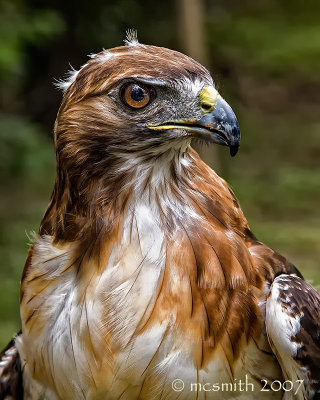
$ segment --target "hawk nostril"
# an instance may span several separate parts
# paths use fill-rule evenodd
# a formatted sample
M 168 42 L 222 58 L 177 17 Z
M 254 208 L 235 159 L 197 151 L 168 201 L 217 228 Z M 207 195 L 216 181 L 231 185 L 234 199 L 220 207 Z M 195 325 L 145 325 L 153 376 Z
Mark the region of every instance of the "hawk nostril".
M 218 98 L 218 93 L 216 89 L 212 86 L 208 85 L 203 87 L 199 94 L 199 104 L 202 111 L 204 114 L 211 112 L 214 108 L 217 102 Z
M 213 105 L 208 103 L 203 103 L 200 105 L 203 111 L 207 112 L 211 111 L 211 110 L 213 107 Z

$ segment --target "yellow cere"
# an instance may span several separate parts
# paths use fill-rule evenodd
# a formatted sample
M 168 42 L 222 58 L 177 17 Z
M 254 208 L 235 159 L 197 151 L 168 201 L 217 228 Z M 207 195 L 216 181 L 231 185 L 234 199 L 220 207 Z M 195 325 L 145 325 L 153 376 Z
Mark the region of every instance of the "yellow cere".
M 199 95 L 200 102 L 200 106 L 203 112 L 206 113 L 211 112 L 214 108 L 217 102 L 218 94 L 217 90 L 212 86 L 206 85 L 201 91 Z

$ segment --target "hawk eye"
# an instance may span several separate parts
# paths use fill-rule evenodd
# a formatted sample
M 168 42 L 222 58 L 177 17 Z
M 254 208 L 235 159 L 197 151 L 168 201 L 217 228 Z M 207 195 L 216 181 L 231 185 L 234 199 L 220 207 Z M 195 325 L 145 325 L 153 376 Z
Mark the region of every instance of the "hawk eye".
M 124 87 L 122 94 L 122 98 L 125 104 L 131 108 L 138 109 L 140 109 L 144 107 L 150 103 L 151 97 L 150 89 L 146 86 L 135 83 L 132 83 Z

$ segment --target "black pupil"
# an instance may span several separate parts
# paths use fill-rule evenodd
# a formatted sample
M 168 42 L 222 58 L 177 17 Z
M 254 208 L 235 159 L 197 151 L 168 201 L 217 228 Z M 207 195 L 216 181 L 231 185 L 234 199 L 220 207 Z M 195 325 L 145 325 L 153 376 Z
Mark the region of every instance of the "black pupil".
M 143 100 L 145 96 L 145 90 L 139 86 L 138 85 L 134 85 L 132 88 L 131 93 L 131 97 L 134 101 L 139 102 Z

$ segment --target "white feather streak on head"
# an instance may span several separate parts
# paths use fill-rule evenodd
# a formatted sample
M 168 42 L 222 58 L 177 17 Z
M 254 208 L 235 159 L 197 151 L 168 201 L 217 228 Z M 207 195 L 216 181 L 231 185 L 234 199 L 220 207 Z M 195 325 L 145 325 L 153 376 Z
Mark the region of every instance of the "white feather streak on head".
M 74 69 L 70 64 L 71 70 L 67 72 L 66 77 L 66 79 L 57 80 L 55 83 L 55 86 L 64 92 L 67 90 L 76 79 L 80 71 L 88 65 L 88 63 L 82 65 L 79 70 Z M 100 53 L 96 54 L 91 52 L 88 56 L 90 58 L 95 60 L 93 61 L 102 62 L 107 61 L 117 56 L 117 54 L 109 52 L 108 50 L 102 49 L 104 50 Z
M 197 77 L 193 80 L 190 79 L 186 77 L 182 78 L 181 85 L 186 91 L 194 93 L 195 98 L 198 95 L 205 85 L 206 84 L 208 84 L 214 86 L 214 84 L 212 78 L 208 72 L 207 78 L 207 82 L 205 84 L 204 80 Z
M 137 34 L 137 30 L 133 29 L 128 29 L 126 32 L 126 39 L 124 40 L 124 44 L 127 46 L 141 46 L 141 45 L 138 40 Z
M 111 59 L 116 57 L 117 55 L 116 53 L 112 53 L 109 51 L 104 49 L 101 53 L 88 55 L 96 61 L 101 62 L 107 61 Z
M 79 70 L 75 70 L 71 65 L 71 70 L 66 73 L 66 79 L 57 80 L 54 84 L 56 87 L 64 92 L 68 89 L 70 85 L 74 82 L 79 72 L 83 67 L 82 66 Z

